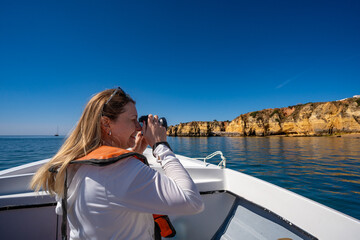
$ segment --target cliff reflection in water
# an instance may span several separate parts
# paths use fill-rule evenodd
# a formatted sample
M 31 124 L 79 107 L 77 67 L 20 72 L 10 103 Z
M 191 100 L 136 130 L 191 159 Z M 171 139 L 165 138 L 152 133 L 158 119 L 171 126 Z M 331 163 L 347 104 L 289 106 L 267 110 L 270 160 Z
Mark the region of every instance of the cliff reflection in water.
M 169 137 L 169 141 L 176 153 L 192 157 L 204 157 L 220 149 L 227 158 L 227 167 L 259 178 L 285 188 L 309 198 L 354 217 L 360 220 L 360 139 L 353 137 L 264 137 L 240 137 L 236 138 L 224 137 L 195 138 L 183 137 Z M 219 162 L 220 158 L 209 161 Z

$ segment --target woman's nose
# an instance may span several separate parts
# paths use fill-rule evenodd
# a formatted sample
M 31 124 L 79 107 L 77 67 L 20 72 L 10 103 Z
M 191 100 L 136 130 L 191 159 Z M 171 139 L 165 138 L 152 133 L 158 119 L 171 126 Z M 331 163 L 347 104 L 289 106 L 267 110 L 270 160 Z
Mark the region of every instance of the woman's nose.
M 137 131 L 141 131 L 142 129 L 142 128 L 139 122 L 137 120 L 136 122 L 136 129 Z

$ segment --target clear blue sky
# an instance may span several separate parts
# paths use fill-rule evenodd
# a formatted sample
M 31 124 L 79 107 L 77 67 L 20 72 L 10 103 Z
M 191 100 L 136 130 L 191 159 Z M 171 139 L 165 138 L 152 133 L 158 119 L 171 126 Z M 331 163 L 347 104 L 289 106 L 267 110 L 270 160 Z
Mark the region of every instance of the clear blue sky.
M 90 96 L 105 89 L 120 86 L 136 100 L 139 115 L 151 113 L 167 117 L 169 124 L 192 121 L 231 120 L 241 114 L 266 108 L 283 107 L 300 103 L 336 100 L 360 94 L 360 1 L 316 1 L 270 1 L 208 1 L 119 1 L 57 1 L 53 0 L 33 1 L 1 0 L 0 8 L 0 135 L 15 134 L 54 134 L 58 125 L 60 134 L 67 134 L 76 123 Z

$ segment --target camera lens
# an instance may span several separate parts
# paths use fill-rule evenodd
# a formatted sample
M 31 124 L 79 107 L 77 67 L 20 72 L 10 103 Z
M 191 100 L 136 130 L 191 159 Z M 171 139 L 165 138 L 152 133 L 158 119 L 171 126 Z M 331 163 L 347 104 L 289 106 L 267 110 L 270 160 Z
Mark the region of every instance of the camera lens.
M 163 117 L 159 119 L 159 121 L 160 125 L 161 125 L 167 129 L 167 122 L 165 118 Z
M 143 127 L 143 122 L 145 122 L 145 124 L 146 124 L 148 120 L 148 116 L 146 115 L 142 116 L 141 116 L 138 121 L 139 121 L 141 127 Z

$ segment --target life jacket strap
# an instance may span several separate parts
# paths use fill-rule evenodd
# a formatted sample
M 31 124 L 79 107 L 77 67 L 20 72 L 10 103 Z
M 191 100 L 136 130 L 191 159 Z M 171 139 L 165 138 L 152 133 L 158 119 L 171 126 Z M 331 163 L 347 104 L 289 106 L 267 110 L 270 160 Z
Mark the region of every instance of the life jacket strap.
M 64 192 L 64 196 L 61 200 L 62 206 L 62 221 L 61 226 L 62 240 L 66 240 L 68 239 L 67 232 L 67 168 L 65 171 Z
M 168 216 L 166 215 L 159 215 L 153 214 L 154 219 L 155 223 L 156 224 L 158 225 L 160 229 L 160 233 L 162 237 L 166 238 L 170 238 L 175 236 L 176 234 L 175 228 L 173 226 Z

